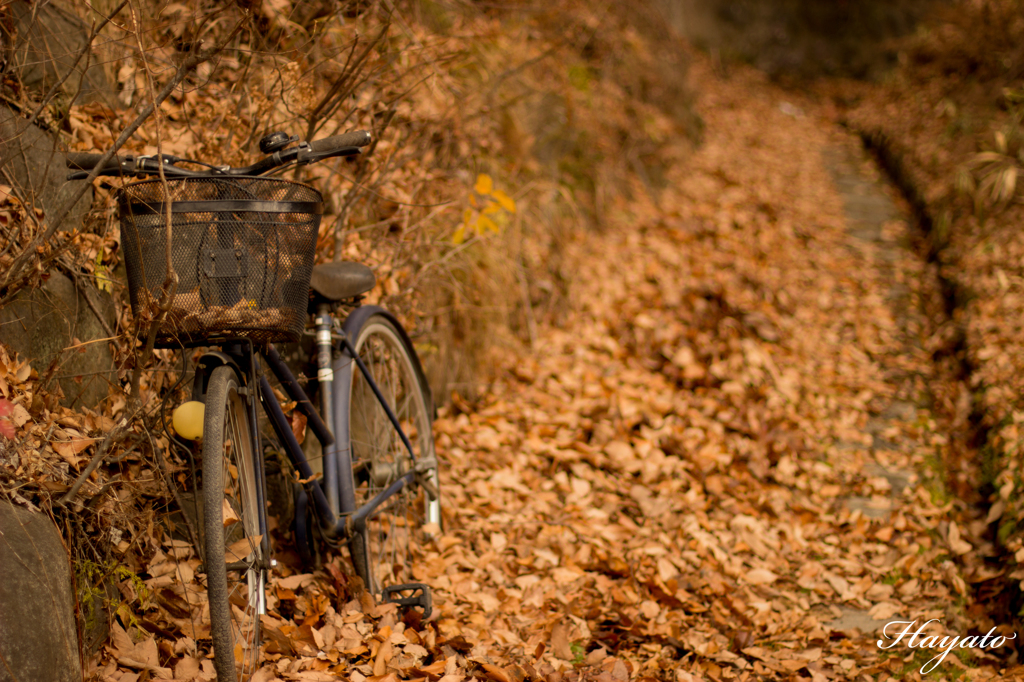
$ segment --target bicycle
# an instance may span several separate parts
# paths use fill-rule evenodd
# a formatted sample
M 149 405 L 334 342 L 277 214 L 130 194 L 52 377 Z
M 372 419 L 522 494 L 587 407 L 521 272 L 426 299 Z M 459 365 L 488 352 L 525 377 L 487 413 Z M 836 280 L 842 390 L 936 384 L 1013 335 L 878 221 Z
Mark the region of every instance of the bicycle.
M 431 615 L 430 587 L 406 580 L 412 543 L 442 521 L 438 469 L 432 432 L 434 410 L 429 387 L 410 339 L 396 318 L 381 307 L 359 303 L 375 285 L 375 276 L 367 266 L 347 261 L 313 265 L 323 198 L 313 187 L 265 175 L 280 168 L 357 155 L 370 141 L 370 134 L 360 131 L 309 142 L 281 133 L 270 133 L 258 143 L 264 158 L 246 167 L 218 166 L 170 155 L 112 157 L 96 174 L 142 178 L 117 189 L 123 247 L 133 314 L 140 315 L 159 299 L 167 270 L 167 204 L 170 199 L 171 261 L 179 283 L 156 340 L 159 347 L 221 346 L 204 352 L 196 362 L 191 401 L 175 410 L 174 422 L 182 431 L 197 430 L 195 413 L 202 412 L 202 467 L 194 476 L 203 500 L 201 554 L 207 581 L 215 666 L 219 680 L 247 679 L 258 667 L 260 615 L 266 612 L 265 582 L 272 565 L 267 520 L 266 476 L 255 404 L 259 402 L 302 484 L 296 500 L 295 534 L 308 550 L 315 535 L 333 546 L 347 544 L 354 569 L 367 588 L 387 601 L 423 608 L 423 618 Z M 316 377 L 309 380 L 319 395 L 319 411 L 273 344 L 311 332 L 316 340 Z M 323 449 L 322 478 L 314 474 L 264 371 L 264 364 L 275 375 Z M 68 154 L 69 180 L 86 178 L 102 159 L 101 154 Z M 342 322 L 335 313 L 342 304 L 355 306 Z

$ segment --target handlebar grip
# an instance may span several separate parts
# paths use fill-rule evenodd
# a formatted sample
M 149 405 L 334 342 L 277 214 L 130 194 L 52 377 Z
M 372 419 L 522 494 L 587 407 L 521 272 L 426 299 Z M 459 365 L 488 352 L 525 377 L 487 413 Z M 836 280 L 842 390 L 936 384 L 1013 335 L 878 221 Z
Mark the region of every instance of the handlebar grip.
M 69 152 L 66 156 L 66 163 L 69 168 L 84 170 L 92 170 L 102 158 L 104 154 L 79 152 Z M 107 162 L 106 167 L 113 168 L 119 168 L 124 159 L 116 155 L 110 158 Z
M 310 150 L 316 153 L 328 153 L 340 151 L 346 148 L 355 148 L 367 146 L 371 141 L 371 134 L 365 131 L 354 131 L 343 134 L 309 142 Z

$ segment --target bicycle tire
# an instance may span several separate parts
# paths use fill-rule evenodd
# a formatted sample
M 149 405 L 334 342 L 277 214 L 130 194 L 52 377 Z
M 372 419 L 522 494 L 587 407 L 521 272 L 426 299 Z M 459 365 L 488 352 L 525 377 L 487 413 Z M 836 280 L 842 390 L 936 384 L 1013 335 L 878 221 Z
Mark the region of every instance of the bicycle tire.
M 256 670 L 259 656 L 259 616 L 263 607 L 266 576 L 260 531 L 256 465 L 248 407 L 239 392 L 240 382 L 233 368 L 221 366 L 214 369 L 210 377 L 205 398 L 204 436 L 203 447 L 204 548 L 215 667 L 219 681 L 247 680 Z M 238 577 L 229 581 L 229 572 Z
M 405 333 L 389 315 L 377 313 L 368 317 L 350 337 L 352 346 L 365 364 L 402 425 L 417 458 L 434 458 L 435 449 L 432 431 L 433 410 L 430 393 L 415 353 Z M 441 509 L 439 476 L 436 465 L 427 477 L 438 494 L 433 500 L 420 485 L 407 486 L 384 504 L 368 519 L 364 532 L 356 535 L 348 543 L 355 571 L 372 593 L 380 594 L 383 587 L 412 581 L 413 547 L 426 532 L 422 528 L 428 524 L 441 524 Z M 352 459 L 351 473 L 357 509 L 408 471 L 411 464 L 407 450 L 362 374 L 353 362 L 349 386 L 337 385 L 335 391 L 346 391 Z

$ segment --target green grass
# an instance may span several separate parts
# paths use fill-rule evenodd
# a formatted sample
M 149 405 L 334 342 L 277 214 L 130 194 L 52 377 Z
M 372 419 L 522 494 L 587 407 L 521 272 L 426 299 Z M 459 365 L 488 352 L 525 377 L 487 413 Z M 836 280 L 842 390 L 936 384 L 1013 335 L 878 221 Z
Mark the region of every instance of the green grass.
M 83 605 L 83 620 L 87 629 L 96 623 L 96 619 L 105 616 L 96 609 L 97 602 L 103 601 L 110 612 L 119 616 L 126 628 L 142 627 L 133 610 L 144 611 L 149 605 L 152 596 L 148 587 L 136 573 L 126 566 L 112 560 L 102 564 L 87 560 L 77 562 L 75 569 L 79 595 L 79 603 Z M 108 581 L 119 582 L 128 581 L 134 589 L 137 598 L 131 603 L 118 599 L 108 599 L 105 585 Z
M 972 651 L 958 648 L 952 650 L 934 669 L 930 669 L 928 674 L 922 675 L 922 679 L 932 679 L 939 680 L 946 679 L 955 681 L 965 677 L 967 671 L 963 670 L 954 664 L 949 663 L 950 656 L 955 656 L 969 668 L 976 667 Z M 893 674 L 893 679 L 905 679 L 911 677 L 914 672 L 918 672 L 933 659 L 942 654 L 942 649 L 914 649 L 913 657 L 909 662 L 905 661 L 897 674 Z M 889 656 L 898 657 L 899 653 L 893 653 Z
M 570 649 L 574 656 L 572 662 L 573 666 L 581 666 L 585 661 L 585 649 L 579 642 L 572 642 L 570 645 Z
M 954 499 L 950 492 L 946 487 L 944 481 L 945 466 L 939 453 L 934 453 L 924 457 L 925 473 L 924 481 L 925 489 L 929 492 L 932 502 L 937 506 L 943 506 Z
M 898 568 L 892 568 L 882 579 L 882 583 L 888 585 L 895 585 L 903 581 L 907 576 L 903 570 Z

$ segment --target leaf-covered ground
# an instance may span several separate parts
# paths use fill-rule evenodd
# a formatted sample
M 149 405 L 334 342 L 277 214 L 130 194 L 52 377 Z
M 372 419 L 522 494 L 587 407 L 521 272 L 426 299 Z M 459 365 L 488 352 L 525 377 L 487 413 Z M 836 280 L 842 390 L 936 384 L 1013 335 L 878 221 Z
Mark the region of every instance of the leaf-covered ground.
M 607 233 L 575 244 L 574 312 L 564 328 L 545 333 L 533 356 L 513 366 L 505 383 L 480 410 L 439 422 L 440 444 L 449 464 L 450 535 L 421 573 L 438 588 L 447 615 L 437 624 L 445 636 L 462 636 L 476 645 L 467 660 L 513 661 L 531 675 L 569 669 L 585 677 L 719 678 L 810 677 L 814 679 L 910 677 L 932 656 L 910 650 L 880 651 L 873 629 L 889 620 L 936 620 L 946 632 L 959 635 L 993 626 L 971 610 L 967 583 L 987 577 L 964 529 L 952 520 L 957 509 L 927 474 L 927 463 L 945 455 L 940 419 L 925 406 L 944 389 L 932 375 L 926 348 L 933 325 L 916 311 L 930 302 L 929 275 L 906 244 L 913 233 L 899 217 L 882 224 L 877 242 L 856 234 L 857 201 L 842 200 L 826 160 L 853 147 L 816 109 L 744 72 L 725 82 L 698 68 L 695 80 L 707 126 L 705 145 L 684 165 L 674 168 L 658 204 L 620 206 Z M 984 675 L 980 657 L 950 655 L 932 676 Z M 846 626 L 857 612 L 867 613 L 865 638 Z
M 692 78 L 706 126 L 702 147 L 663 150 L 675 160 L 658 192 L 640 181 L 605 206 L 601 233 L 576 232 L 560 255 L 573 275 L 569 313 L 557 328 L 539 326 L 531 352 L 510 358 L 490 392 L 470 406 L 457 399 L 436 424 L 447 532 L 425 547 L 414 576 L 434 586 L 435 616 L 426 622 L 376 603 L 348 577 L 344 556 L 330 560 L 324 570 L 306 574 L 284 554 L 272 582 L 260 681 L 277 680 L 576 680 L 914 679 L 938 651 L 875 645 L 885 621 L 933 621 L 934 633 L 984 634 L 994 627 L 971 588 L 994 574 L 982 561 L 992 550 L 977 537 L 985 522 L 968 516 L 934 472 L 949 453 L 948 425 L 962 403 L 960 387 L 932 369 L 931 354 L 944 340 L 933 275 L 912 250 L 914 231 L 889 195 L 852 139 L 836 127 L 828 112 L 741 69 L 724 78 L 698 59 Z M 151 516 L 129 535 L 161 548 L 115 576 L 125 608 L 86 674 L 98 680 L 213 679 L 204 580 L 189 544 L 165 534 Z M 0 433 L 41 456 L 24 456 L 1 440 L 0 463 L 26 481 L 67 481 L 99 434 L 112 427 L 109 418 L 64 410 L 41 394 L 39 374 L 0 352 Z M 928 679 L 987 678 L 1014 660 L 1000 651 L 957 650 L 927 673 Z M 162 488 L 162 470 L 133 455 L 121 479 L 126 498 Z M 87 482 L 88 494 L 113 517 L 121 512 L 122 494 L 101 495 L 111 482 Z M 130 543 L 117 536 L 110 543 L 127 553 Z
M 964 497 L 975 497 L 988 511 L 988 532 L 1006 569 L 1005 583 L 986 590 L 1007 619 L 1019 624 L 1023 614 L 1020 581 L 1024 574 L 1024 510 L 1018 493 L 1022 482 L 1022 403 L 1024 371 L 1020 321 L 1024 312 L 1021 265 L 1024 243 L 1020 227 L 1024 216 L 1024 96 L 1020 78 L 1024 68 L 1024 14 L 1017 0 L 986 0 L 958 5 L 938 14 L 901 48 L 907 57 L 881 86 L 842 84 L 846 95 L 838 97 L 847 124 L 872 140 L 931 225 L 930 248 L 957 312 L 945 331 L 946 363 L 955 357 L 967 368 L 963 435 L 982 445 L 975 461 L 951 462 L 950 476 Z
M 638 184 L 634 200 L 611 207 L 604 233 L 582 235 L 567 247 L 574 273 L 571 313 L 560 328 L 540 329 L 533 352 L 511 360 L 489 394 L 473 407 L 457 402 L 436 423 L 437 444 L 444 461 L 445 533 L 427 546 L 413 574 L 434 587 L 436 614 L 428 623 L 376 604 L 347 577 L 340 557 L 315 574 L 294 573 L 286 560 L 272 582 L 262 680 L 293 679 L 568 680 L 914 679 L 939 650 L 877 647 L 878 627 L 889 621 L 934 621 L 934 632 L 983 634 L 995 626 L 971 600 L 970 584 L 990 577 L 977 558 L 987 552 L 928 467 L 945 453 L 944 418 L 927 407 L 948 388 L 930 369 L 928 343 L 938 324 L 917 311 L 932 307 L 931 275 L 909 247 L 913 230 L 897 212 L 882 221 L 835 178 L 851 177 L 885 195 L 856 144 L 815 107 L 745 71 L 723 79 L 699 64 L 694 76 L 706 125 L 704 145 L 671 171 L 656 202 Z M 147 617 L 153 636 L 137 641 L 116 626 L 92 676 L 128 682 L 142 678 L 211 679 L 201 576 L 186 544 L 169 540 L 144 570 L 146 588 L 156 596 Z M 952 652 L 928 674 L 929 679 L 986 679 L 1006 661 L 975 649 Z

